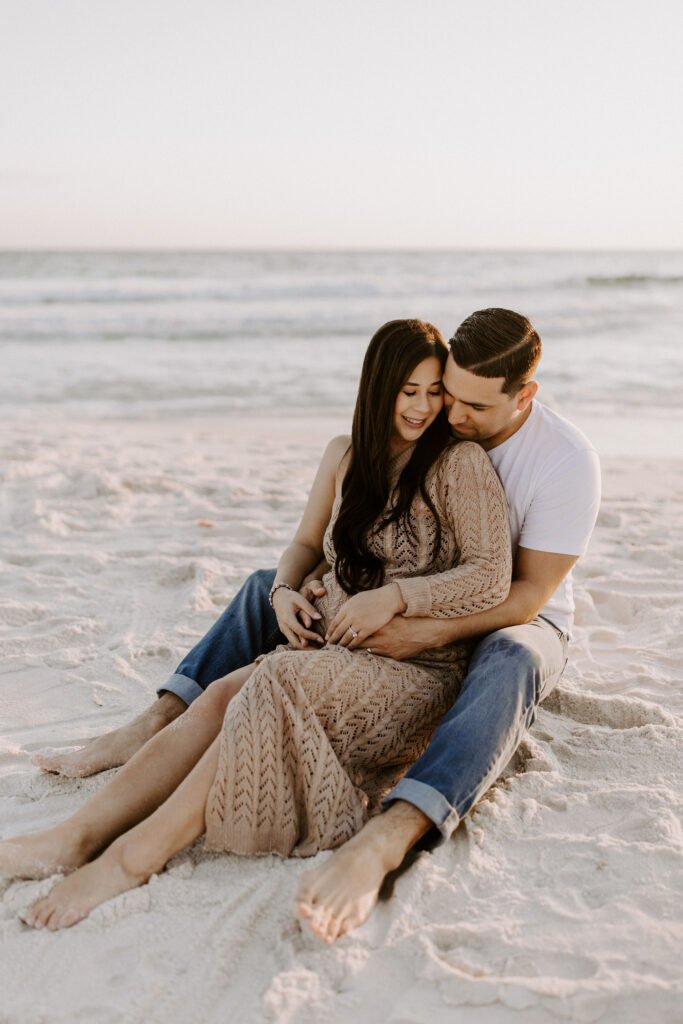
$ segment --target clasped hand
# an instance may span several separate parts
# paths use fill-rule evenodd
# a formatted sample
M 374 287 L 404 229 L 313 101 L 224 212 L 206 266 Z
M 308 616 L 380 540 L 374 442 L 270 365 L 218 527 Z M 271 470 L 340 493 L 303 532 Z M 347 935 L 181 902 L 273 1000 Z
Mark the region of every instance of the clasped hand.
M 277 590 L 273 596 L 273 607 L 277 617 L 279 628 L 293 647 L 300 650 L 308 648 L 310 644 L 321 646 L 324 642 L 323 637 L 312 629 L 313 623 L 322 617 L 311 602 L 325 594 L 325 588 L 320 580 L 311 580 L 298 592 L 283 587 Z
M 353 595 L 343 606 L 332 621 L 324 638 L 312 629 L 314 622 L 322 618 L 312 602 L 326 593 L 321 580 L 312 580 L 297 593 L 281 587 L 274 595 L 273 604 L 281 631 L 294 648 L 304 650 L 313 645 L 320 647 L 325 641 L 352 649 L 373 645 L 373 652 L 387 656 L 401 658 L 408 656 L 408 652 L 401 649 L 403 645 L 394 638 L 391 630 L 376 635 L 405 609 L 399 587 L 393 583 L 377 589 Z M 409 650 L 418 649 L 417 644 L 411 644 Z M 397 622 L 405 626 L 405 620 L 399 618 Z
M 327 641 L 351 649 L 367 646 L 366 641 L 390 622 L 405 607 L 399 588 L 394 584 L 355 594 L 341 607 L 331 622 L 325 638 L 311 628 L 322 616 L 311 602 L 325 594 L 325 588 L 320 580 L 312 580 L 299 591 L 293 591 L 283 587 L 274 593 L 272 603 L 281 630 L 294 648 L 304 650 L 312 644 L 319 648 Z

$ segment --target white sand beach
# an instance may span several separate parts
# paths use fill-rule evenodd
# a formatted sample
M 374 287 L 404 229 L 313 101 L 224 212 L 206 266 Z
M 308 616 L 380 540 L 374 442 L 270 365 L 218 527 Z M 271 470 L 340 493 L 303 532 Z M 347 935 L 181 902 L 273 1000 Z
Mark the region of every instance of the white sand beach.
M 55 881 L 6 883 L 0 904 L 0 1020 L 5 1024 L 187 1024 L 191 1022 L 292 1022 L 539 1024 L 554 1020 L 671 1024 L 683 1021 L 683 697 L 681 692 L 683 563 L 683 464 L 672 450 L 659 459 L 605 458 L 603 507 L 591 546 L 577 573 L 575 632 L 568 669 L 502 779 L 446 844 L 418 858 L 364 926 L 327 948 L 301 929 L 289 907 L 299 876 L 312 862 L 208 854 L 199 841 L 146 886 L 102 905 L 79 925 L 61 933 L 35 932 L 16 915 Z M 0 833 L 3 838 L 48 826 L 65 817 L 107 780 L 108 774 L 78 782 L 42 774 L 28 762 L 31 752 L 50 746 L 74 746 L 129 719 L 154 699 L 154 690 L 217 616 L 250 570 L 272 564 L 293 532 L 323 444 L 347 425 L 343 420 L 226 418 L 152 422 L 62 417 L 43 412 L 37 424 L 29 414 L 6 422 L 0 441 L 2 468 L 0 612 L 1 669 Z

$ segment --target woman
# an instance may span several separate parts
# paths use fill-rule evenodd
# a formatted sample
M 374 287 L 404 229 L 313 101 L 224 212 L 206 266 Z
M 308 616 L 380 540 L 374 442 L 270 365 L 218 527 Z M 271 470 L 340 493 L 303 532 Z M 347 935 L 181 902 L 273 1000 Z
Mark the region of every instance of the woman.
M 325 453 L 295 539 L 282 556 L 271 597 L 282 630 L 291 644 L 214 684 L 178 721 L 151 740 L 85 807 L 56 829 L 0 844 L 0 869 L 34 877 L 78 868 L 24 915 L 27 924 L 54 929 L 71 926 L 104 900 L 148 880 L 172 855 L 206 832 L 208 848 L 244 853 L 276 852 L 304 856 L 342 844 L 362 826 L 387 791 L 425 747 L 436 724 L 454 700 L 466 665 L 467 647 L 457 644 L 427 652 L 413 662 L 393 662 L 364 649 L 364 640 L 398 614 L 449 617 L 481 611 L 504 600 L 509 587 L 511 563 L 507 510 L 502 488 L 482 448 L 468 442 L 450 445 L 440 380 L 448 349 L 436 328 L 419 320 L 386 323 L 372 338 L 364 360 L 351 438 L 335 438 Z M 325 575 L 318 626 L 327 643 L 317 651 L 304 641 L 309 625 L 296 590 L 324 554 L 332 569 Z

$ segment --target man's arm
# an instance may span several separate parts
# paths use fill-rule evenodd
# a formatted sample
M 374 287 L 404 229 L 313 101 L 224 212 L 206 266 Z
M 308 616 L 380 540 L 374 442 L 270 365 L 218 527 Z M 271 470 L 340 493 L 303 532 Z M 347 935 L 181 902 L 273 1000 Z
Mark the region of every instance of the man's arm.
M 577 556 L 531 550 L 519 547 L 516 556 L 512 583 L 507 599 L 495 607 L 479 613 L 452 619 L 416 618 L 395 617 L 389 624 L 364 642 L 375 653 L 401 660 L 415 657 L 420 651 L 480 636 L 505 627 L 527 623 L 534 619 L 578 560 Z

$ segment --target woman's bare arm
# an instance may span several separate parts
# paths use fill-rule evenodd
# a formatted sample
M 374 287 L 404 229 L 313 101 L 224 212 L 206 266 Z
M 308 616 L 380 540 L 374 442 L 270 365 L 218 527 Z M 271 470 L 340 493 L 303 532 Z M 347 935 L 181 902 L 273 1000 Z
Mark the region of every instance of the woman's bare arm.
M 341 436 L 335 438 L 328 444 L 315 477 L 301 521 L 292 542 L 285 550 L 279 562 L 274 583 L 287 583 L 291 590 L 283 586 L 273 593 L 273 605 L 281 630 L 291 644 L 299 650 L 307 646 L 309 641 L 320 643 L 320 637 L 305 626 L 302 617 L 315 618 L 320 617 L 308 600 L 298 592 L 304 580 L 319 564 L 323 557 L 323 538 L 331 517 L 340 465 L 349 447 L 349 437 Z

